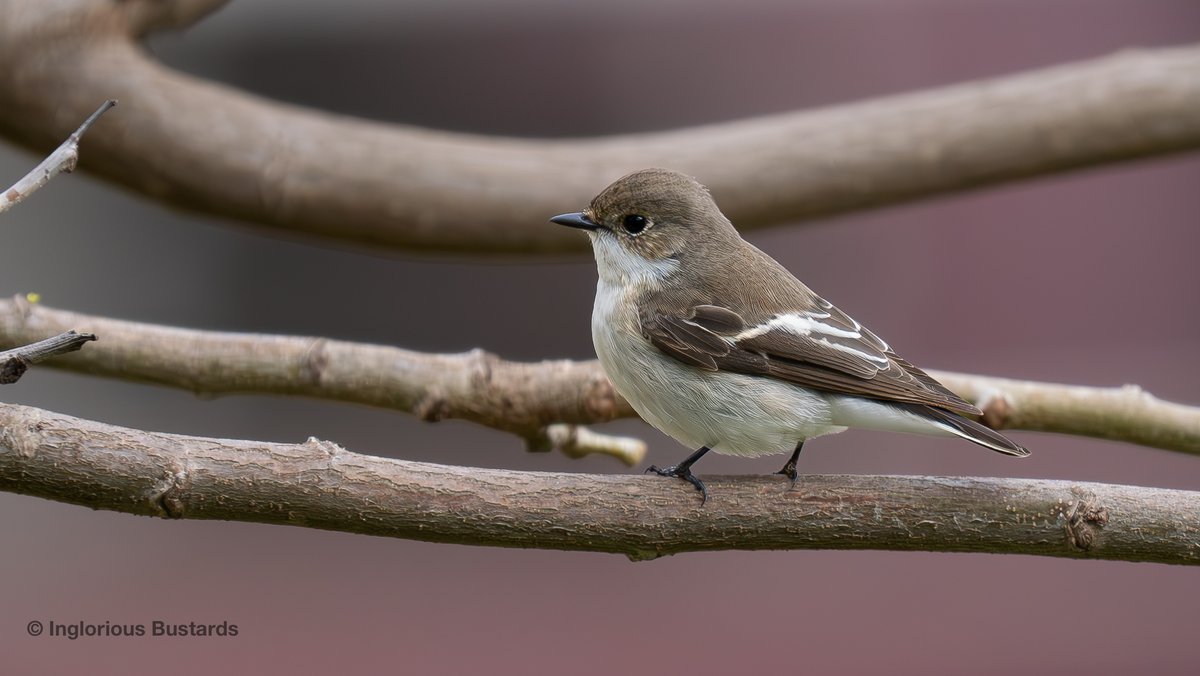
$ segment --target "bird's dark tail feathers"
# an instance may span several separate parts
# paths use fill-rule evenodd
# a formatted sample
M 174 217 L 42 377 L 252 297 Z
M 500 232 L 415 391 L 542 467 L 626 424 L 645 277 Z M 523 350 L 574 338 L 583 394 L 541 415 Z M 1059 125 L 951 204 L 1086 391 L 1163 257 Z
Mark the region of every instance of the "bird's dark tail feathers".
M 952 412 L 931 406 L 916 404 L 899 404 L 899 407 L 907 410 L 930 421 L 955 435 L 995 451 L 1013 456 L 1024 457 L 1030 454 L 1028 450 L 988 427 Z

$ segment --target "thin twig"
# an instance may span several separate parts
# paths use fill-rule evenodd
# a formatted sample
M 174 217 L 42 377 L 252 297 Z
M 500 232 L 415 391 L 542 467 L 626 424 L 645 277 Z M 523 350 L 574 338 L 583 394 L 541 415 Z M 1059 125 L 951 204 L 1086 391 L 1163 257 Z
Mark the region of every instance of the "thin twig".
M 98 340 L 94 334 L 77 332 L 70 330 L 53 337 L 24 346 L 0 352 L 0 384 L 11 384 L 20 379 L 30 365 L 44 360 L 53 356 L 79 350 L 86 342 Z
M 603 452 L 619 456 L 629 464 L 639 462 L 645 446 L 633 440 L 595 436 L 569 425 L 599 423 L 637 415 L 612 387 L 597 362 L 559 360 L 530 363 L 510 362 L 480 350 L 462 354 L 428 354 L 391 347 L 312 338 L 198 331 L 104 318 L 32 305 L 20 296 L 0 301 L 0 344 L 17 344 L 70 327 L 82 327 L 106 337 L 103 345 L 55 366 L 123 379 L 146 381 L 212 395 L 235 392 L 298 395 L 366 404 L 410 412 L 425 420 L 464 419 L 523 436 L 535 451 L 554 445 L 571 455 L 581 452 Z M 1200 455 L 1200 408 L 1165 402 L 1131 388 L 1105 389 L 930 371 L 932 375 L 985 410 L 985 421 L 998 428 L 1056 432 L 1118 440 Z
M 1200 565 L 1200 492 L 1051 480 L 879 476 L 803 476 L 795 489 L 781 476 L 705 477 L 711 497 L 703 507 L 694 490 L 680 482 L 649 476 L 608 476 L 511 471 L 447 466 L 360 455 L 315 439 L 299 444 L 222 440 L 130 430 L 17 405 L 0 404 L 0 490 L 108 510 L 178 519 L 212 519 L 292 525 L 438 542 L 621 553 L 637 560 L 690 551 L 744 549 L 873 549 L 1008 553 Z
M 651 166 L 670 166 L 701 178 L 739 229 L 786 223 L 998 183 L 1200 147 L 1200 47 L 1143 50 L 1031 72 L 858 103 L 657 133 L 565 140 L 518 139 L 459 134 L 405 126 L 388 126 L 274 102 L 167 69 L 134 41 L 144 33 L 194 21 L 219 4 L 208 0 L 144 2 L 132 13 L 121 3 L 80 3 L 74 13 L 56 3 L 0 0 L 0 95 L 0 132 L 23 144 L 58 137 L 59 111 L 89 109 L 99 92 L 135 97 L 140 103 L 119 121 L 124 132 L 99 138 L 103 151 L 84 158 L 88 169 L 173 206 L 252 221 L 271 227 L 382 246 L 484 253 L 579 251 L 586 246 L 580 235 L 546 225 L 547 216 L 580 208 L 600 189 L 623 173 Z
M 73 171 L 78 161 L 78 145 L 82 136 L 99 118 L 103 113 L 117 104 L 117 100 L 109 99 L 93 113 L 55 150 L 36 167 L 0 196 L 0 213 L 7 211 L 43 186 L 60 173 Z

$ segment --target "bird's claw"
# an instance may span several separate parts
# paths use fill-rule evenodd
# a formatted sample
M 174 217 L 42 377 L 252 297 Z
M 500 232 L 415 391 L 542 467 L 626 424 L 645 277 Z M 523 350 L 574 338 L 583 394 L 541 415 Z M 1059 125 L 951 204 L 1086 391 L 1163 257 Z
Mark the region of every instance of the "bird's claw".
M 707 503 L 707 491 L 704 483 L 700 480 L 690 471 L 690 467 L 681 467 L 677 465 L 664 468 L 660 468 L 655 465 L 652 465 L 645 470 L 645 473 L 654 472 L 660 476 L 671 477 L 682 479 L 688 482 L 702 493 L 702 501 L 701 506 Z
M 789 489 L 789 491 L 794 489 L 798 480 L 798 473 L 796 465 L 794 462 L 789 462 L 781 469 L 775 473 L 781 475 L 788 477 L 791 483 Z

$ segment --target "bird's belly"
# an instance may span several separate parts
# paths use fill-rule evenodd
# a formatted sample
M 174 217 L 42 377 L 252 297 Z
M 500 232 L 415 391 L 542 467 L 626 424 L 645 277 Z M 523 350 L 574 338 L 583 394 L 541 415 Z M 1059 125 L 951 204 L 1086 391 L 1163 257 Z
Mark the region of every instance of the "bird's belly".
M 830 403 L 825 395 L 770 379 L 733 373 L 709 372 L 682 364 L 661 353 L 637 332 L 632 325 L 606 313 L 593 318 L 593 340 L 599 360 L 615 387 L 648 423 L 692 449 L 706 446 L 719 453 L 751 457 L 792 451 L 796 444 L 808 438 L 845 430 L 831 423 Z M 597 311 L 602 310 L 598 297 Z

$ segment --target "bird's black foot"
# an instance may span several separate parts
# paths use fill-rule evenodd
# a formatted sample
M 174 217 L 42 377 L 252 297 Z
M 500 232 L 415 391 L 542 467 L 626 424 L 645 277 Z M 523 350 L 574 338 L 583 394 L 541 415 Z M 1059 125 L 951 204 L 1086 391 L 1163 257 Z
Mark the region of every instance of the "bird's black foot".
M 802 448 L 803 442 L 797 445 L 792 455 L 783 468 L 775 473 L 787 476 L 791 481 L 791 485 L 788 490 L 794 489 L 798 479 L 797 462 Z
M 680 478 L 688 482 L 701 492 L 702 496 L 702 506 L 707 502 L 707 492 L 704 483 L 695 476 L 690 470 L 690 466 L 681 462 L 682 464 L 659 469 L 656 465 L 652 465 L 644 471 L 647 473 L 653 472 L 661 476 Z
M 676 465 L 661 469 L 653 465 L 648 468 L 646 472 L 653 472 L 661 476 L 666 476 L 680 478 L 692 484 L 702 495 L 702 506 L 707 502 L 707 493 L 705 485 L 689 470 L 693 464 L 709 451 L 709 447 L 705 446 L 697 450 L 680 463 Z
M 798 473 L 796 465 L 794 462 L 789 461 L 782 469 L 776 472 L 776 474 L 784 475 L 790 479 L 791 485 L 789 489 L 794 488 L 798 480 Z

